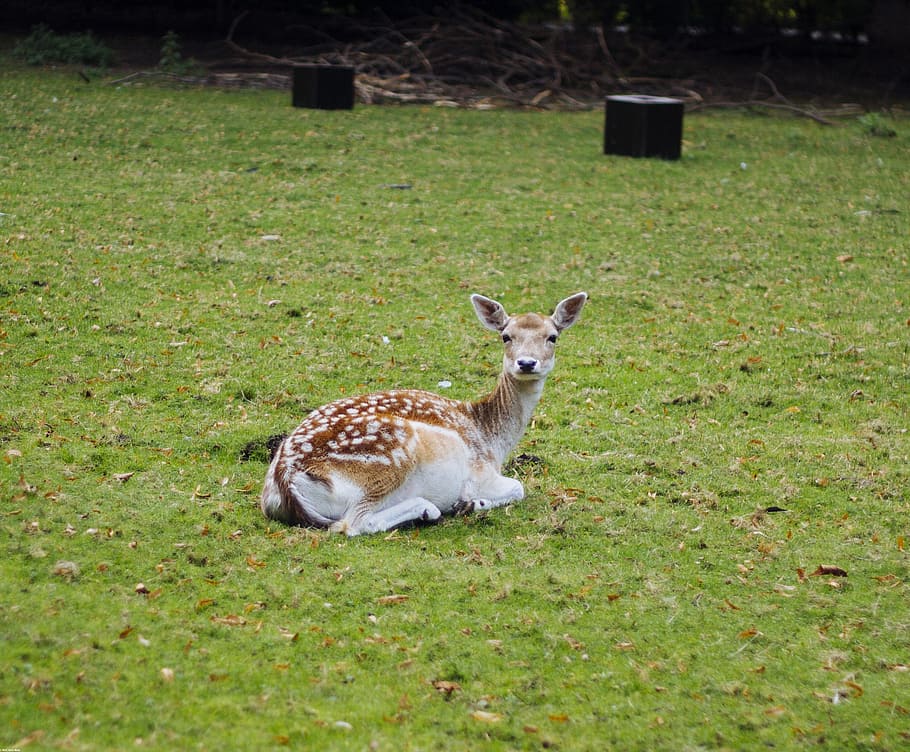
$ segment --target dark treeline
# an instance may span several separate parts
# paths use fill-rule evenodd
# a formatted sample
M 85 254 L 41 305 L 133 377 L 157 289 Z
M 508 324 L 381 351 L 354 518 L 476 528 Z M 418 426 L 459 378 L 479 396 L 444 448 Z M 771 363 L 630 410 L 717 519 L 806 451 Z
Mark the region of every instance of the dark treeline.
M 711 39 L 733 34 L 746 37 L 786 32 L 789 36 L 819 39 L 819 32 L 846 42 L 896 39 L 905 41 L 910 30 L 910 0 L 641 0 L 626 2 L 619 0 L 458 0 L 462 6 L 474 7 L 495 18 L 512 21 L 571 23 L 580 28 L 601 25 L 606 29 L 621 27 L 637 34 L 667 39 L 684 36 Z M 23 31 L 40 22 L 59 30 L 121 31 L 151 33 L 176 32 L 223 36 L 237 18 L 243 14 L 243 28 L 259 35 L 266 33 L 292 35 L 294 28 L 323 26 L 337 28 L 343 19 L 387 17 L 391 21 L 418 16 L 447 17 L 449 7 L 434 0 L 385 0 L 380 5 L 373 0 L 255 0 L 131 0 L 66 0 L 39 2 L 32 0 L 6 0 L 0 4 L 0 20 L 7 29 Z

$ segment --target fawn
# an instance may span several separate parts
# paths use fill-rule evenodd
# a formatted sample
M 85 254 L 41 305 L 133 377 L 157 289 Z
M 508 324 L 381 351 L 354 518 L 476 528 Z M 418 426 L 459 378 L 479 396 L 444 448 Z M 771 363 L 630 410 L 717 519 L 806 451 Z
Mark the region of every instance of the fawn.
M 436 521 L 445 513 L 463 514 L 497 507 L 524 498 L 523 484 L 501 474 L 502 463 L 518 443 L 541 396 L 546 377 L 554 367 L 554 349 L 559 334 L 577 321 L 588 296 L 582 291 L 561 301 L 549 317 L 532 313 L 510 316 L 500 303 L 477 294 L 470 297 L 481 324 L 500 334 L 504 345 L 503 369 L 493 392 L 475 402 L 461 402 L 419 390 L 396 390 L 338 400 L 315 410 L 279 445 L 268 470 L 261 498 L 261 510 L 268 517 L 293 525 L 322 527 L 351 536 L 388 530 L 410 522 Z

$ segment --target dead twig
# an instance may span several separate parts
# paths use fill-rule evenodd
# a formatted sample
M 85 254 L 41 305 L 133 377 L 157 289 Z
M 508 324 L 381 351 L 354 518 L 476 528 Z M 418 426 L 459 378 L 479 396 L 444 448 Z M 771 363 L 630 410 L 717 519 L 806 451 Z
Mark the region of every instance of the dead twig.
M 659 51 L 639 38 L 621 38 L 625 69 L 618 62 L 600 25 L 589 32 L 560 25 L 526 25 L 497 20 L 480 9 L 455 5 L 447 15 L 425 15 L 394 21 L 382 14 L 370 21 L 346 21 L 344 42 L 332 37 L 330 30 L 306 27 L 307 42 L 291 56 L 274 55 L 250 49 L 237 42 L 236 36 L 249 11 L 238 14 L 231 22 L 224 43 L 233 56 L 229 64 L 235 67 L 240 59 L 261 72 L 252 73 L 213 74 L 198 78 L 180 77 L 158 71 L 134 73 L 112 83 L 120 85 L 150 76 L 183 84 L 226 86 L 290 87 L 290 68 L 306 63 L 345 65 L 354 67 L 356 94 L 361 101 L 436 104 L 447 106 L 511 106 L 537 108 L 593 109 L 601 107 L 605 95 L 627 92 L 680 97 L 691 111 L 707 108 L 766 108 L 785 111 L 831 126 L 833 121 L 821 112 L 792 103 L 766 73 L 755 73 L 753 91 L 745 101 L 705 101 L 694 80 L 636 76 L 626 73 L 637 69 L 653 70 L 652 61 Z M 771 91 L 770 99 L 760 98 L 759 83 Z
M 805 117 L 826 126 L 835 126 L 835 122 L 809 109 L 794 105 L 762 100 L 748 100 L 740 102 L 702 102 L 690 107 L 688 111 L 694 111 L 712 108 L 730 109 L 741 108 L 766 108 L 787 111 L 800 116 Z

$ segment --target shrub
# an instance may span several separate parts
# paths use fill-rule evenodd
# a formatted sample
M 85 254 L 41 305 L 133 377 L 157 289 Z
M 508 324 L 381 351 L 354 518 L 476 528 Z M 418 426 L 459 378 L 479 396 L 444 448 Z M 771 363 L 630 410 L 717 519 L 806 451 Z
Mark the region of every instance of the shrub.
M 162 71 L 180 76 L 193 75 L 200 75 L 203 67 L 193 58 L 183 58 L 181 50 L 181 45 L 179 37 L 172 29 L 163 36 L 158 67 Z
M 895 137 L 898 133 L 890 124 L 884 116 L 878 113 L 867 113 L 859 118 L 859 122 L 866 134 L 873 136 L 887 138 Z
M 32 28 L 31 33 L 14 47 L 13 54 L 28 64 L 37 66 L 55 63 L 92 65 L 102 67 L 106 67 L 112 64 L 114 59 L 114 52 L 90 32 L 62 35 L 56 33 L 44 24 Z

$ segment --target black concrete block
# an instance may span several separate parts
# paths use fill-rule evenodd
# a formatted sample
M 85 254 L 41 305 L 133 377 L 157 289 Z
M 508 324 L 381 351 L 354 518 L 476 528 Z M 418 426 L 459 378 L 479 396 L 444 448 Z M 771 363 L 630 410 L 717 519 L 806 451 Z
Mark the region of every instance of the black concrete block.
M 606 98 L 606 117 L 604 143 L 604 153 L 638 157 L 656 157 L 666 159 L 679 159 L 681 154 L 682 132 L 684 104 L 681 100 L 645 95 L 614 95 Z
M 347 66 L 321 65 L 301 65 L 293 67 L 292 90 L 292 104 L 296 107 L 331 110 L 340 109 L 352 109 L 354 105 L 354 68 Z

